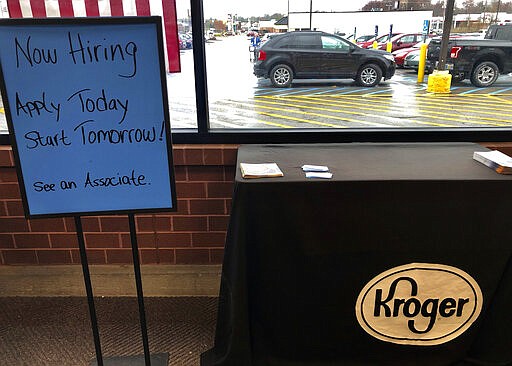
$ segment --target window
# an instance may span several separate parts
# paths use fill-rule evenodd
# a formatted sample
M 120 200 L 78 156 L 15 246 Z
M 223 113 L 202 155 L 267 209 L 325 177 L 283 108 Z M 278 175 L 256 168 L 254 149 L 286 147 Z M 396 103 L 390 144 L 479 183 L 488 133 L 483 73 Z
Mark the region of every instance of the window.
M 335 50 L 346 51 L 350 50 L 351 46 L 348 43 L 341 39 L 333 37 L 326 36 L 322 36 L 321 38 L 322 42 L 322 48 L 325 49 Z
M 320 49 L 319 38 L 318 36 L 301 34 L 298 34 L 293 37 L 290 38 L 292 38 L 290 42 L 289 48 L 306 49 L 310 50 L 313 49 Z
M 257 31 L 261 37 L 266 33 L 284 33 L 296 29 L 315 29 L 326 32 L 319 36 L 294 37 L 290 44 L 285 36 L 275 43 L 276 47 L 291 45 L 297 49 L 339 50 L 355 52 L 335 52 L 320 61 L 302 58 L 300 63 L 304 73 L 314 73 L 321 67 L 336 74 L 341 66 L 345 69 L 353 65 L 359 49 L 351 43 L 331 35 L 336 31 L 347 34 L 355 33 L 354 26 L 347 20 L 363 18 L 357 25 L 357 35 L 373 35 L 374 25 L 368 25 L 368 13 L 348 12 L 356 9 L 348 2 L 336 2 L 336 9 L 324 9 L 321 2 L 313 3 L 314 9 L 310 15 L 310 1 L 284 1 L 277 1 L 260 6 L 249 6 L 237 0 L 176 0 L 179 31 L 185 41 L 192 35 L 191 47 L 180 50 L 181 71 L 167 74 L 171 126 L 175 134 L 173 142 L 267 142 L 290 141 L 318 142 L 322 141 L 461 140 L 508 140 L 512 122 L 506 107 L 512 100 L 507 90 L 512 84 L 512 75 L 502 75 L 497 89 L 479 89 L 474 92 L 468 80 L 456 85 L 457 91 L 438 98 L 430 98 L 425 91 L 426 82 L 417 85 L 415 72 L 405 69 L 397 70 L 392 77 L 371 88 L 358 87 L 355 81 L 358 70 L 353 70 L 341 80 L 317 79 L 294 80 L 290 88 L 274 88 L 268 78 L 254 76 L 254 57 L 261 54 L 250 53 L 250 33 Z M 5 127 L 0 123 L 0 137 L 3 143 L 8 143 Z M 480 95 L 493 92 L 494 98 L 485 98 Z M 389 34 L 383 34 L 378 41 L 387 41 Z M 420 41 L 420 37 L 411 37 L 410 43 Z M 388 26 L 380 25 L 381 35 Z M 460 91 L 468 91 L 467 95 L 459 96 Z M 507 101 L 498 106 L 499 98 Z M 0 118 L 5 115 L 0 106 Z M 407 17 L 413 17 L 416 12 L 411 12 Z M 410 42 L 406 37 L 401 42 Z

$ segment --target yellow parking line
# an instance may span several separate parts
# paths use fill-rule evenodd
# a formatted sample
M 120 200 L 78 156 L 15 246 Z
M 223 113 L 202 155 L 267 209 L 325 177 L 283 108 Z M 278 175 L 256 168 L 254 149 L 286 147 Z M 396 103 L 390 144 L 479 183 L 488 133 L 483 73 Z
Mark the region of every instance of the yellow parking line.
M 473 121 L 469 119 L 471 118 L 462 119 L 440 116 L 435 115 L 445 115 L 445 112 L 435 112 L 431 111 L 427 114 L 422 115 L 422 117 L 452 121 L 462 123 L 468 123 L 480 125 L 489 125 L 501 127 L 509 127 L 512 121 L 509 122 L 498 119 L 476 116 L 475 118 L 483 119 L 493 121 L 501 122 L 502 123 L 490 122 L 483 122 Z M 339 100 L 335 102 L 345 105 L 353 106 L 360 109 L 367 110 L 381 111 L 381 109 L 368 107 L 359 103 L 350 102 L 346 101 L 339 101 Z M 317 100 L 317 104 L 319 103 L 318 100 L 320 100 L 321 104 L 332 105 L 341 105 L 339 104 L 329 104 L 325 102 L 320 98 L 312 97 L 294 96 L 290 96 L 291 98 L 310 99 Z M 384 105 L 391 109 L 389 110 L 400 111 L 402 110 L 392 106 L 389 103 Z M 422 112 L 422 109 L 418 107 L 418 111 Z M 349 98 L 347 99 L 353 100 L 353 98 Z M 418 123 L 417 120 L 413 122 Z
M 415 101 L 422 104 L 426 108 L 441 110 L 439 109 L 452 111 L 455 108 L 450 108 L 462 102 L 465 112 L 473 112 L 479 114 L 479 115 L 484 114 L 495 116 L 512 117 L 512 113 L 502 113 L 496 112 L 496 106 L 492 107 L 488 107 L 489 103 L 488 100 L 483 103 L 476 103 L 472 102 L 475 108 L 468 107 L 467 101 L 450 100 L 446 103 L 441 103 L 430 101 L 425 100 L 422 98 L 416 98 Z M 504 121 L 501 119 L 487 117 L 481 117 L 479 118 L 494 121 Z M 386 100 L 384 101 L 375 101 L 375 100 L 371 102 L 375 102 L 380 103 L 385 105 L 389 105 Z M 449 108 L 439 108 L 444 106 L 451 107 Z M 481 109 L 489 110 L 491 111 L 484 111 Z
M 330 124 L 327 123 L 314 121 L 288 116 L 264 112 L 256 112 L 259 114 L 269 116 L 271 117 L 284 119 L 310 124 L 323 126 L 327 127 L 342 128 L 348 128 L 345 126 L 341 126 Z
M 493 95 L 489 95 L 489 98 L 498 100 L 502 102 L 504 104 L 509 105 L 507 104 L 512 104 L 512 101 L 511 100 L 507 100 L 500 97 L 501 96 Z
M 287 109 L 278 108 L 265 106 L 256 104 L 258 108 L 272 109 L 273 110 L 284 111 L 288 113 L 299 113 L 303 115 L 315 116 L 325 118 L 339 120 L 354 123 L 358 123 L 371 126 L 378 127 L 393 127 L 393 126 L 380 123 L 368 122 L 368 121 L 352 119 L 350 118 L 335 116 L 324 114 L 310 112 L 300 111 L 291 111 Z M 307 108 L 306 106 L 301 108 Z
M 259 120 L 257 121 L 266 125 L 277 127 L 284 128 L 294 128 L 294 126 L 286 125 L 272 122 L 268 121 Z M 265 113 L 261 113 L 259 114 L 263 114 Z
M 261 101 L 261 102 L 270 104 L 274 104 L 287 106 L 291 106 L 297 108 L 304 108 L 317 110 L 321 110 L 330 112 L 341 113 L 353 114 L 361 116 L 380 118 L 397 119 L 397 117 L 377 115 L 368 113 L 347 111 L 338 109 L 323 108 L 292 104 L 266 101 Z M 433 122 L 429 122 L 417 121 L 414 120 L 410 122 L 417 124 L 433 126 L 440 127 L 457 127 L 453 125 L 442 124 Z M 366 121 L 357 121 L 364 124 L 368 124 L 377 127 L 397 127 L 388 124 L 378 123 L 374 123 Z M 315 114 L 316 113 L 300 112 L 306 114 L 310 114 L 329 117 L 330 118 L 339 119 L 340 117 L 335 116 Z M 313 104 L 317 105 L 318 103 L 314 102 L 304 101 L 303 102 L 301 97 L 301 102 Z M 321 103 L 326 105 L 337 106 L 336 104 Z M 284 111 L 291 112 L 286 109 L 281 109 Z M 308 97 L 302 96 L 306 99 Z M 284 99 L 282 96 L 280 99 Z M 350 120 L 348 119 L 342 119 L 345 120 Z

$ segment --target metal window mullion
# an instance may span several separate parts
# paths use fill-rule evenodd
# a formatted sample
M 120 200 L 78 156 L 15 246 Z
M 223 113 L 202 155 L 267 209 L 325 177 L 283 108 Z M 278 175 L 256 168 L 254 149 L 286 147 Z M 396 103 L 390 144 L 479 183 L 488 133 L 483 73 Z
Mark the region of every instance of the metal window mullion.
M 195 81 L 196 103 L 198 130 L 199 134 L 203 134 L 208 133 L 210 128 L 209 117 L 208 96 L 207 79 L 205 54 L 204 27 L 203 0 L 190 0 L 191 6 L 192 35 L 193 41 L 193 48 L 194 70 Z

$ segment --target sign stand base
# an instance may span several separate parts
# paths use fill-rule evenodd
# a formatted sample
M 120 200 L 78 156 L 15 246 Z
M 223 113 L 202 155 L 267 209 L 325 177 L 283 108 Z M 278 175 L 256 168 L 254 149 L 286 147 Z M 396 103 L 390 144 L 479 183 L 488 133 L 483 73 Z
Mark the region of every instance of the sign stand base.
M 104 360 L 104 366 L 145 366 L 145 355 L 137 355 L 135 356 L 127 356 L 105 357 Z M 169 353 L 160 353 L 156 354 L 150 354 L 151 362 L 152 366 L 168 366 Z M 97 366 L 98 364 L 96 360 L 93 360 L 90 364 L 90 366 Z

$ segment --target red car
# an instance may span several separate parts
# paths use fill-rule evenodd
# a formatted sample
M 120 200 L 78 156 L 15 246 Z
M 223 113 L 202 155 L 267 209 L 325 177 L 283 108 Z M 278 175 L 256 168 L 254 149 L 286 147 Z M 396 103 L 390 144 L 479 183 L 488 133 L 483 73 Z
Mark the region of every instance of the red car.
M 357 45 L 363 48 L 371 48 L 375 39 L 375 37 L 374 37 L 362 42 L 357 42 Z M 383 42 L 387 41 L 389 34 L 384 34 L 386 35 L 382 35 L 377 38 L 377 43 Z M 402 33 L 392 33 L 392 37 L 393 37 Z
M 409 48 L 419 42 L 423 40 L 423 33 L 406 33 L 404 34 L 400 34 L 395 36 L 391 38 L 390 42 L 392 43 L 392 48 L 391 52 L 404 48 Z M 388 41 L 384 39 L 384 41 L 379 43 L 378 48 L 382 50 L 386 50 Z
M 417 43 L 411 47 L 406 48 L 402 48 L 392 52 L 393 55 L 395 59 L 395 62 L 398 68 L 403 68 L 404 66 L 404 62 L 405 58 L 410 52 L 419 50 L 421 45 L 423 42 L 422 41 Z M 428 45 L 431 39 L 432 38 L 427 38 L 425 42 Z

